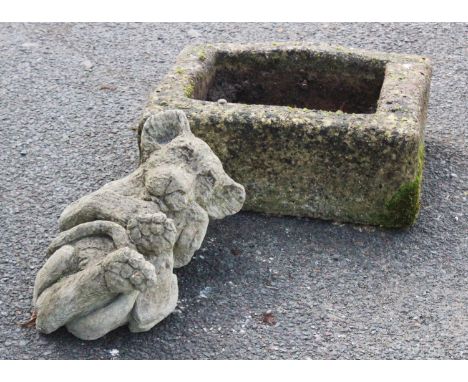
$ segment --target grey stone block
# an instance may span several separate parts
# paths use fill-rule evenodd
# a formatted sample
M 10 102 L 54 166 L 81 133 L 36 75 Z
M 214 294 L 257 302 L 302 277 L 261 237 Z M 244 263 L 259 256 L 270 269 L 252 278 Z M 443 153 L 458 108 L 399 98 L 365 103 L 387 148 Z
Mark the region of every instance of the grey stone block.
M 244 209 L 279 215 L 303 216 L 393 227 L 404 227 L 413 224 L 418 214 L 424 150 L 423 136 L 431 74 L 430 60 L 425 57 L 368 51 L 314 43 L 288 42 L 283 43 L 233 44 L 207 44 L 188 47 L 181 52 L 174 66 L 152 94 L 139 127 L 143 127 L 147 117 L 156 111 L 175 108 L 184 110 L 195 134 L 207 142 L 222 162 L 227 173 L 246 188 L 247 197 Z

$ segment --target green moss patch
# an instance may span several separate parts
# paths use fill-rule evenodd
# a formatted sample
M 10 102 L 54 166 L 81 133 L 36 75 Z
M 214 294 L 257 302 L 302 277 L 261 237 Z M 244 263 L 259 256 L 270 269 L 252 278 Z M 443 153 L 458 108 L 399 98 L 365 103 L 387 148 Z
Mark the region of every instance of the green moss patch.
M 192 82 L 191 82 L 185 87 L 184 92 L 185 96 L 188 97 L 192 97 L 194 92 L 194 86 Z
M 203 62 L 206 60 L 206 52 L 203 50 L 202 50 L 198 52 L 198 59 Z
M 413 181 L 403 184 L 385 205 L 386 212 L 379 217 L 379 224 L 385 227 L 393 228 L 408 227 L 414 224 L 419 212 L 420 206 L 420 198 L 424 157 L 424 145 L 420 143 L 418 155 L 418 168 L 416 177 Z

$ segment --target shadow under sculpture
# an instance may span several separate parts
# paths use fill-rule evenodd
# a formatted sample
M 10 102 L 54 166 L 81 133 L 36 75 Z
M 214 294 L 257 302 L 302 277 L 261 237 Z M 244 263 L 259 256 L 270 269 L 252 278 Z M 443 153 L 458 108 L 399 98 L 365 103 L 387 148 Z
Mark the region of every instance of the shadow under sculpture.
M 37 315 L 35 328 L 44 333 L 50 333 L 63 326 L 80 339 L 96 339 L 127 323 L 131 332 L 147 331 L 171 313 L 176 307 L 178 296 L 177 280 L 172 268 L 186 265 L 202 243 L 210 218 L 219 219 L 240 211 L 245 199 L 244 187 L 235 182 L 224 172 L 222 164 L 206 143 L 192 134 L 185 114 L 181 111 L 170 110 L 149 116 L 144 125 L 140 143 L 141 165 L 127 177 L 107 184 L 97 191 L 85 196 L 67 207 L 59 219 L 61 233 L 51 243 L 48 250 L 49 258 L 36 277 L 33 301 Z

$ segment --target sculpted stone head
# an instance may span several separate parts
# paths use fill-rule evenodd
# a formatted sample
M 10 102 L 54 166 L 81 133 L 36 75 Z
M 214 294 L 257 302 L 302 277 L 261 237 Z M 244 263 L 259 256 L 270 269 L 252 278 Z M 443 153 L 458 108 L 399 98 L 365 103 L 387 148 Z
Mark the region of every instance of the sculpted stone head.
M 245 198 L 245 192 L 243 187 L 231 179 L 225 172 L 221 162 L 206 143 L 192 134 L 187 118 L 182 111 L 174 110 L 156 114 L 148 118 L 143 127 L 141 136 L 140 147 L 142 161 L 147 169 L 145 177 L 145 184 L 149 193 L 161 200 L 163 209 L 179 211 L 187 207 L 190 202 L 194 201 L 206 211 L 211 219 L 219 219 L 237 212 L 241 209 Z

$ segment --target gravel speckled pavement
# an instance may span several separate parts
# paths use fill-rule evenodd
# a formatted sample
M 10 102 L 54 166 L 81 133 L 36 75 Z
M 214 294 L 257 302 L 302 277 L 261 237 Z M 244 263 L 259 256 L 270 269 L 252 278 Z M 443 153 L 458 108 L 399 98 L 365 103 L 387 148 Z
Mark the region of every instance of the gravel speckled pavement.
M 314 359 L 411 358 L 468 358 L 468 306 L 467 141 L 468 24 L 211 24 L 0 24 L 0 255 L 0 359 L 163 359 L 222 358 L 259 359 L 310 358 Z M 430 55 L 434 66 L 427 127 L 422 209 L 417 225 L 404 232 L 306 219 L 269 217 L 246 212 L 211 224 L 203 246 L 188 266 L 178 270 L 180 299 L 177 311 L 150 332 L 132 335 L 124 327 L 94 342 L 80 341 L 62 329 L 47 337 L 17 325 L 29 318 L 34 277 L 44 260 L 46 246 L 57 233 L 57 218 L 67 204 L 136 168 L 138 158 L 136 132 L 132 130 L 151 91 L 173 63 L 180 50 L 188 43 L 311 40 L 384 51 Z

